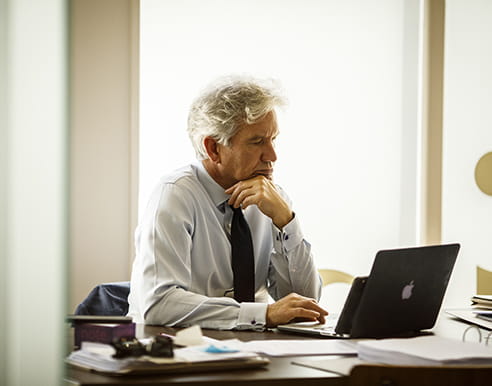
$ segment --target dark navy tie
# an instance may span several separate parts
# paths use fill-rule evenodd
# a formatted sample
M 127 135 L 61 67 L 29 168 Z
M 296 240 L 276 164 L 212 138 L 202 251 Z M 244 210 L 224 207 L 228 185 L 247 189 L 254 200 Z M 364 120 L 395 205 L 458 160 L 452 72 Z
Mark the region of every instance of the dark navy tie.
M 255 287 L 254 266 L 254 256 L 252 239 L 249 227 L 245 219 L 241 208 L 235 208 L 231 207 L 234 213 L 231 226 L 232 265 L 234 285 L 234 298 L 239 302 L 254 302 Z

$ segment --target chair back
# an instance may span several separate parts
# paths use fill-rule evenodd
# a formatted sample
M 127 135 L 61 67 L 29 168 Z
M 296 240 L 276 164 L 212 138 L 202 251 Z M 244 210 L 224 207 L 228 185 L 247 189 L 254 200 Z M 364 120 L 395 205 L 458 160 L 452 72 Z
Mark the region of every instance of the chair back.
M 325 286 L 334 283 L 344 283 L 351 284 L 354 278 L 353 276 L 345 272 L 333 269 L 320 269 L 318 270 L 323 282 L 323 286 Z
M 476 287 L 477 294 L 484 295 L 492 295 L 492 271 L 487 270 L 479 266 L 477 266 L 477 289 Z
M 128 297 L 130 290 L 130 281 L 126 282 L 120 282 L 106 283 L 96 286 L 82 302 L 77 307 L 75 311 L 75 315 L 86 315 L 123 316 L 127 314 L 129 305 L 128 304 Z
M 353 276 L 345 272 L 333 269 L 319 269 L 318 271 L 323 282 L 323 289 L 320 301 L 320 305 L 326 309 L 329 313 L 340 313 L 351 286 L 351 284 L 354 278 Z

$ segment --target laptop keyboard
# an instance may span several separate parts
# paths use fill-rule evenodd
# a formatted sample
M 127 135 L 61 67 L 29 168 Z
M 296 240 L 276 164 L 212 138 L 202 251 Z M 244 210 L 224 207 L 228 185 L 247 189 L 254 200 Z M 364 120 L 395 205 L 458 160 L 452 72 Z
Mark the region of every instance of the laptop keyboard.
M 313 326 L 312 327 L 313 329 L 323 331 L 334 331 L 335 328 L 337 324 L 339 316 L 339 314 L 330 314 L 325 318 L 325 322 L 326 323 Z

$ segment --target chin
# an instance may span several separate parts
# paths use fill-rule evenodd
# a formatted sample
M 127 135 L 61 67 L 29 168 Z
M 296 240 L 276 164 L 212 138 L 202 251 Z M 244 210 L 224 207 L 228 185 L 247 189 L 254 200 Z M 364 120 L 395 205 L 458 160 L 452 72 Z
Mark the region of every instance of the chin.
M 273 175 L 271 174 L 265 174 L 261 173 L 257 175 L 261 175 L 265 177 L 270 180 L 274 179 L 273 178 Z

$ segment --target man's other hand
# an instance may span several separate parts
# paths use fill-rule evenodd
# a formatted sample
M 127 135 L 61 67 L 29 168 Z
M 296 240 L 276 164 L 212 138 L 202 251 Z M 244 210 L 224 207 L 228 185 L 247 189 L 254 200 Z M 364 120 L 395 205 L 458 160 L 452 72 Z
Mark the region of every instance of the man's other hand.
M 269 305 L 267 309 L 266 320 L 267 327 L 275 327 L 280 324 L 285 324 L 294 321 L 317 321 L 321 323 L 325 323 L 325 316 L 329 314 L 321 307 L 318 304 L 314 299 L 301 296 L 295 293 L 292 293 L 274 303 Z

